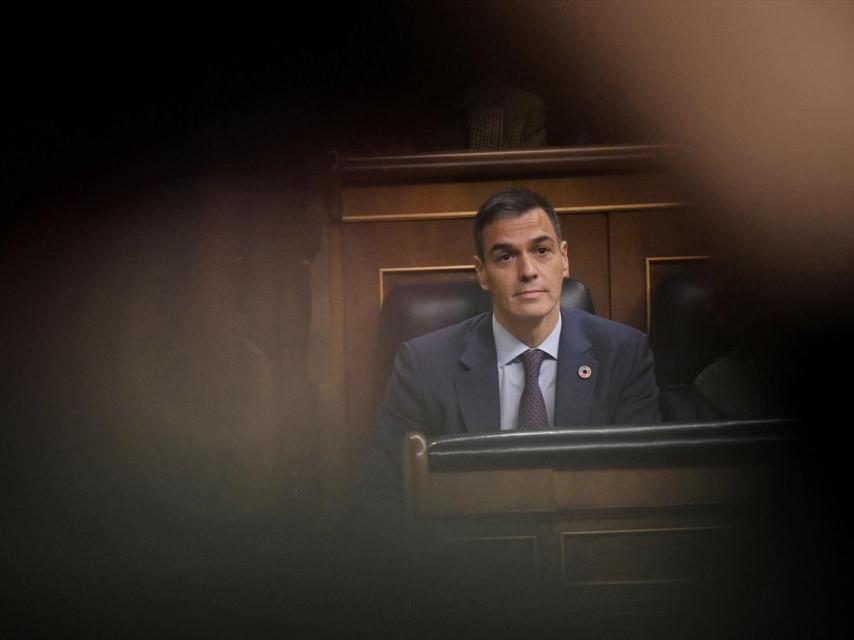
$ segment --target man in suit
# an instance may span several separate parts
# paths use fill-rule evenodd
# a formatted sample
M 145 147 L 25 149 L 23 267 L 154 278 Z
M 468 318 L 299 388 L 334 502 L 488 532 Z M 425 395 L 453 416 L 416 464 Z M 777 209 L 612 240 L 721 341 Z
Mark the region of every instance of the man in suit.
M 525 189 L 512 189 L 495 194 L 482 205 L 475 219 L 474 232 L 477 254 L 473 260 L 481 287 L 491 294 L 493 311 L 401 344 L 377 419 L 378 435 L 370 466 L 375 480 L 385 476 L 381 483 L 371 482 L 388 500 L 401 500 L 402 439 L 407 431 L 419 431 L 429 436 L 462 433 L 478 433 L 525 428 L 547 428 L 580 425 L 647 424 L 659 422 L 658 395 L 652 355 L 645 335 L 633 328 L 577 310 L 559 306 L 563 280 L 568 276 L 567 242 L 562 239 L 559 222 L 551 204 L 539 194 Z

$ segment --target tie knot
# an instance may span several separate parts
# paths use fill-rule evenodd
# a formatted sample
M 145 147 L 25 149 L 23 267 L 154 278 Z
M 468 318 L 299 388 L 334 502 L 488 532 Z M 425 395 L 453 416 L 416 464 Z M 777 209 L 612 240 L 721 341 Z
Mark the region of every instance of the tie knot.
M 546 353 L 538 349 L 531 349 L 520 355 L 525 369 L 527 379 L 537 379 L 539 375 L 540 367 Z

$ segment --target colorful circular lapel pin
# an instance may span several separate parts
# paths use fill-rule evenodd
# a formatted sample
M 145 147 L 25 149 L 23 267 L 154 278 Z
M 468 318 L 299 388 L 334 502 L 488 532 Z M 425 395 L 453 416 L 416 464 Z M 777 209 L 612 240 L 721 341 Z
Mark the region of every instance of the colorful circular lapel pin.
M 580 378 L 585 379 L 589 379 L 592 374 L 592 368 L 586 365 L 583 365 L 578 368 L 578 374 Z

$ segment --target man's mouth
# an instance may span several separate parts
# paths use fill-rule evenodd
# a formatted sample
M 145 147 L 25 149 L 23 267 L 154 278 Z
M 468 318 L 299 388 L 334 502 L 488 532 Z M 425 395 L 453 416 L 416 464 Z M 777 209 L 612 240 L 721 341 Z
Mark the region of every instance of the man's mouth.
M 525 290 L 515 294 L 516 296 L 524 299 L 527 298 L 534 298 L 546 292 L 542 289 L 531 289 L 529 290 Z

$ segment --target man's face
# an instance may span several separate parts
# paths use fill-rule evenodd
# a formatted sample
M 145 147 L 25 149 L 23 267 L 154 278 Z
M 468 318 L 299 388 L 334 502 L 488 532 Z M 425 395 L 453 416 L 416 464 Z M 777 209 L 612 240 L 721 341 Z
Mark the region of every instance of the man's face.
M 540 208 L 534 208 L 517 217 L 500 218 L 487 225 L 483 230 L 484 259 L 475 258 L 474 262 L 481 286 L 492 294 L 493 309 L 499 322 L 512 332 L 517 328 L 529 327 L 545 319 L 557 320 L 563 279 L 568 276 L 567 245 L 565 241 L 558 243 L 554 228 L 546 213 Z

